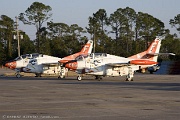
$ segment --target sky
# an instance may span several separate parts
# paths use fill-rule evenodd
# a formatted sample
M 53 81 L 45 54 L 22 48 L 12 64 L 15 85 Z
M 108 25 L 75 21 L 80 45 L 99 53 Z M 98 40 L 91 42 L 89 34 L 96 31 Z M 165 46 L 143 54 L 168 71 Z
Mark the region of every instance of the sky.
M 108 17 L 110 14 L 115 12 L 118 8 L 124 8 L 129 7 L 133 9 L 137 12 L 140 12 L 147 13 L 160 20 L 165 23 L 165 27 L 166 29 L 170 29 L 171 33 L 175 33 L 176 32 L 175 28 L 172 28 L 169 24 L 169 20 L 174 18 L 176 15 L 180 14 L 180 0 L 0 0 L 0 15 L 6 15 L 14 20 L 16 15 L 17 17 L 20 13 L 24 13 L 29 6 L 34 2 L 40 2 L 46 5 L 48 5 L 52 8 L 52 12 L 53 14 L 49 21 L 66 23 L 67 25 L 77 24 L 81 27 L 84 28 L 88 26 L 88 18 L 98 11 L 100 9 L 105 9 L 107 13 Z M 35 26 L 25 25 L 20 21 L 19 24 L 19 29 L 25 31 L 27 35 L 28 34 L 31 39 L 35 39 L 35 33 L 36 31 Z

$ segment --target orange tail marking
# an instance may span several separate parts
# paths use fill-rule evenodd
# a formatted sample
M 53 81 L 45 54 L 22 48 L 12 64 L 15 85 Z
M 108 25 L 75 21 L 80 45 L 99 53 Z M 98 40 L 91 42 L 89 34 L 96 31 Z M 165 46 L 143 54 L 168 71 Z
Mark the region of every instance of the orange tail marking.
M 69 61 L 73 60 L 80 55 L 85 55 L 89 53 L 91 53 L 92 49 L 92 45 L 93 41 L 91 40 L 89 40 L 84 46 L 81 50 L 81 51 L 71 55 L 65 57 L 61 60 L 59 62 L 61 63 L 62 60 L 62 63 L 65 63 Z
M 160 41 L 157 37 L 151 44 L 147 50 L 143 52 L 137 54 L 129 57 L 127 58 L 134 59 L 146 59 L 153 60 L 154 55 L 151 55 L 147 53 L 151 53 L 152 54 L 157 52 L 158 53 L 159 52 L 160 42 L 159 44 Z
M 91 53 L 91 48 L 92 50 L 91 46 L 92 48 L 92 41 L 88 41 L 84 46 L 80 52 L 81 53 L 86 54 Z
M 158 45 L 159 42 L 161 42 L 157 39 L 155 39 L 150 46 L 147 51 L 149 53 L 155 53 L 157 49 Z

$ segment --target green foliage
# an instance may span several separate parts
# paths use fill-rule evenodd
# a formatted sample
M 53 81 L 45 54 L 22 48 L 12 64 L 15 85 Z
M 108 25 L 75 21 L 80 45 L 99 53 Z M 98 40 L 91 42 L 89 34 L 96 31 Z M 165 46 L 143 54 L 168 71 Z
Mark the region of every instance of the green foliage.
M 35 25 L 36 25 L 37 29 L 41 28 L 43 23 L 44 22 L 48 20 L 52 15 L 53 14 L 49 12 L 53 9 L 51 7 L 47 5 L 47 6 L 42 3 L 36 2 L 35 2 L 29 7 L 28 7 L 26 11 L 24 12 L 26 13 L 20 13 L 19 18 L 24 24 Z
M 4 44 L 0 43 L 0 59 L 1 57 L 0 61 L 0 65 L 4 64 L 6 60 L 7 56 L 4 48 L 3 49 L 3 45 Z
M 45 31 L 41 29 L 43 29 L 42 24 L 49 19 L 52 15 L 51 10 L 52 12 L 52 8 L 51 7 L 47 5 L 47 6 L 42 3 L 36 2 L 35 2 L 29 7 L 28 7 L 26 11 L 24 12 L 26 13 L 20 13 L 19 18 L 24 24 L 33 25 L 35 25 L 37 30 L 36 34 L 36 38 L 35 43 L 37 47 L 36 46 L 37 50 L 35 51 L 40 52 L 42 52 L 41 48 L 48 47 L 48 45 L 45 45 L 46 43 L 44 45 L 40 44 L 43 43 L 42 34 L 45 34 L 41 32 Z M 47 53 L 46 51 L 45 53 Z
M 12 19 L 5 15 L 1 15 L 0 23 L 0 27 L 1 37 L 0 35 L 1 39 L 0 37 L 2 43 L 5 43 L 3 44 L 2 44 L 5 49 L 5 53 L 6 53 L 8 58 L 12 57 L 13 49 L 14 49 L 13 46 L 12 41 L 13 43 L 12 39 L 13 33 L 12 33 L 14 29 L 13 27 L 14 21 Z
M 82 36 L 85 32 L 85 31 L 81 26 L 80 28 L 77 24 L 73 24 L 69 26 L 67 24 L 63 23 L 53 23 L 52 21 L 47 23 L 48 27 L 48 36 L 46 36 L 50 39 L 51 55 L 52 55 L 60 57 L 65 57 L 63 56 L 69 55 L 76 52 L 80 51 L 80 48 L 82 42 L 84 45 L 86 41 L 87 43 L 87 38 Z
M 33 41 L 31 41 L 29 37 L 27 36 L 29 35 L 23 34 L 23 39 L 20 41 L 21 51 L 20 53 L 22 54 L 26 54 L 35 53 L 35 47 Z M 16 53 L 17 53 L 17 52 L 16 51 Z
M 180 33 L 180 14 L 178 14 L 178 15 L 173 18 L 175 19 L 170 19 L 169 23 L 173 26 L 171 27 L 175 27 L 177 31 L 179 31 Z
M 92 35 L 93 35 L 94 42 L 95 44 L 95 49 L 93 49 L 97 51 L 95 52 L 105 52 L 105 49 L 104 49 L 106 45 L 106 42 L 109 40 L 107 34 L 106 35 L 107 31 L 107 26 L 109 26 L 109 22 L 106 11 L 103 9 L 99 9 L 95 14 L 94 12 L 92 17 L 89 17 L 89 27 L 86 28 L 89 34 L 90 33 Z

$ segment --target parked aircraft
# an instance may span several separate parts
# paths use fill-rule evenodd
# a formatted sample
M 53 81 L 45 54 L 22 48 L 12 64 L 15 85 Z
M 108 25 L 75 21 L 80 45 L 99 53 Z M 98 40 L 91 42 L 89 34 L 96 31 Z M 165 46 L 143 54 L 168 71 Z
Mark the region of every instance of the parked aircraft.
M 4 66 L 14 70 L 16 71 L 16 77 L 20 77 L 20 75 L 21 77 L 20 72 L 23 72 L 23 68 L 26 67 L 30 60 L 31 59 L 36 58 L 44 55 L 38 53 L 34 53 L 32 54 L 25 54 L 18 57 L 13 60 L 6 62 Z
M 90 54 L 92 50 L 93 42 L 92 40 L 89 40 L 84 46 L 80 52 L 70 55 L 61 59 L 62 58 L 53 57 L 45 55 L 35 58 L 34 58 L 30 60 L 28 65 L 27 66 L 23 68 L 23 72 L 30 73 L 35 73 L 37 77 L 40 77 L 42 73 L 43 74 L 50 74 L 48 75 L 52 74 L 59 75 L 58 79 L 59 78 L 64 78 L 67 71 L 63 66 L 62 64 L 67 62 L 70 60 L 74 60 L 77 56 L 81 55 L 85 55 Z M 62 61 L 60 63 L 63 63 L 61 64 L 60 65 L 58 61 Z
M 94 53 L 87 56 L 78 56 L 76 59 L 76 61 L 72 61 L 65 64 L 65 67 L 75 71 L 79 74 L 77 78 L 79 80 L 81 80 L 82 79 L 81 74 L 95 75 L 96 79 L 101 79 L 102 76 L 127 76 L 126 79 L 127 81 L 131 81 L 133 80 L 134 72 L 137 71 L 144 73 L 147 68 L 154 66 L 158 64 L 157 59 L 159 54 L 162 54 L 159 52 L 161 44 L 161 39 L 157 38 L 151 43 L 151 44 L 147 50 L 145 51 L 129 57 L 128 58 L 122 57 L 117 56 L 104 53 Z M 173 53 L 161 53 L 164 54 L 174 55 Z
M 58 60 L 62 59 L 60 58 L 46 55 L 44 55 L 34 58 L 30 59 L 28 64 L 26 65 L 28 66 L 23 67 L 22 70 L 23 72 L 28 73 L 33 73 L 37 76 L 34 77 L 40 77 L 42 73 L 43 74 L 58 74 L 60 69 L 59 65 L 58 64 Z

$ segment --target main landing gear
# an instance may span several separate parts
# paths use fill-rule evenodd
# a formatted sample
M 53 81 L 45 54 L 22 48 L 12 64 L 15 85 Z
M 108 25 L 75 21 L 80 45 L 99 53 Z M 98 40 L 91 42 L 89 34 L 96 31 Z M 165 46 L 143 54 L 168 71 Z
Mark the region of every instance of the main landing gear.
M 61 64 L 60 68 L 61 66 L 60 71 L 58 78 L 58 79 L 62 79 L 66 77 L 65 76 L 66 71 L 65 66 L 64 68 Z
M 97 76 L 96 74 L 95 79 L 96 79 L 100 81 L 102 78 L 102 76 Z
M 34 77 L 42 77 L 40 73 L 36 73 L 35 75 L 37 75 Z
M 133 78 L 126 78 L 126 81 L 133 81 Z
M 129 67 L 129 71 L 127 72 L 129 72 L 126 78 L 126 81 L 133 81 L 133 78 L 134 72 L 131 67 Z
M 59 74 L 58 79 L 62 79 L 66 77 L 65 76 L 62 71 L 61 73 L 60 71 L 60 76 Z
M 59 78 L 57 79 L 62 79 L 66 77 L 61 75 L 57 77 Z

